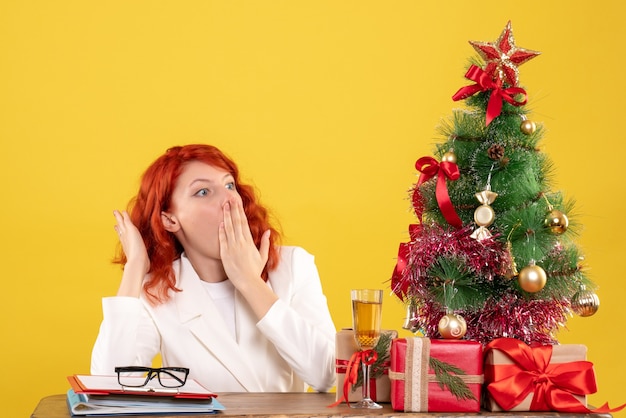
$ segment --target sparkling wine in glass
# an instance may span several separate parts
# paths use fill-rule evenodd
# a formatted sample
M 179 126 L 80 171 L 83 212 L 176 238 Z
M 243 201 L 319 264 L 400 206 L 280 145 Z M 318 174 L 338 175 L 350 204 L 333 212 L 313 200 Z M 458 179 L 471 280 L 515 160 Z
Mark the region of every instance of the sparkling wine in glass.
M 377 343 L 380 337 L 381 322 L 382 314 L 382 301 L 383 291 L 376 289 L 356 289 L 351 291 L 353 322 L 353 326 L 356 343 L 362 351 L 372 350 Z M 363 378 L 362 393 L 362 399 L 358 402 L 350 404 L 354 408 L 378 409 L 382 407 L 370 398 L 370 367 L 366 361 L 362 361 Z

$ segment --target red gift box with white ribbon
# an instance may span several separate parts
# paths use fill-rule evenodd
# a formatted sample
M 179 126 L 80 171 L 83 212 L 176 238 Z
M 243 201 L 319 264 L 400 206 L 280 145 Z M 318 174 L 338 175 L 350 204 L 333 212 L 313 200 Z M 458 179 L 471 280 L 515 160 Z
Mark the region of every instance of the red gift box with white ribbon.
M 389 374 L 391 385 L 391 402 L 393 410 L 409 412 L 480 412 L 481 387 L 483 382 L 483 348 L 481 342 L 458 340 L 441 340 L 417 337 L 411 338 L 400 338 L 393 340 L 390 354 L 391 364 Z

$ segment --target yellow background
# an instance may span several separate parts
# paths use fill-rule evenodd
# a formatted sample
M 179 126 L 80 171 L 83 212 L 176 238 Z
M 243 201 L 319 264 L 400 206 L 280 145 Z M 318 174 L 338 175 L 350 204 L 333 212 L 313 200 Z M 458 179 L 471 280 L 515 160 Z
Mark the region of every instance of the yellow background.
M 349 289 L 359 287 L 387 288 L 399 243 L 407 239 L 407 225 L 413 221 L 406 192 L 417 179 L 413 164 L 418 157 L 433 154 L 437 125 L 458 105 L 450 96 L 468 81 L 463 78 L 468 60 L 474 53 L 468 40 L 494 41 L 510 18 L 518 46 L 541 51 L 542 55 L 520 67 L 521 83 L 528 91 L 532 119 L 546 125 L 543 149 L 556 165 L 554 188 L 577 200 L 577 213 L 569 216 L 581 225 L 578 241 L 585 252 L 591 278 L 600 285 L 601 308 L 593 318 L 572 318 L 559 336 L 560 342 L 586 344 L 597 373 L 599 392 L 590 398 L 593 404 L 624 402 L 623 377 L 626 373 L 623 341 L 625 285 L 622 271 L 626 230 L 623 175 L 624 143 L 624 12 L 620 1 L 446 1 L 117 1 L 4 1 L 0 5 L 0 220 L 2 224 L 0 359 L 2 366 L 0 396 L 5 416 L 27 416 L 44 396 L 66 392 L 66 375 L 89 372 L 90 351 L 101 319 L 100 297 L 115 293 L 121 273 L 110 262 L 116 242 L 112 209 L 125 207 L 145 167 L 169 146 L 202 141 L 220 146 L 240 164 L 245 178 L 260 188 L 263 200 L 281 221 L 286 243 L 302 245 L 315 255 L 337 328 L 350 326 Z M 401 329 L 405 309 L 393 296 L 385 296 L 384 328 Z

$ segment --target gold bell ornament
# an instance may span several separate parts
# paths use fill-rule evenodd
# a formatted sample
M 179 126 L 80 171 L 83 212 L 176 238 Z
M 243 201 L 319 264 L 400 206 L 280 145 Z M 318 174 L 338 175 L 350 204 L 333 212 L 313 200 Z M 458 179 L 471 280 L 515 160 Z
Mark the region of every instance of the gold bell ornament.
M 411 331 L 409 332 L 416 333 L 419 331 L 418 310 L 418 303 L 416 298 L 410 298 L 406 308 L 406 314 L 405 321 L 402 328 Z

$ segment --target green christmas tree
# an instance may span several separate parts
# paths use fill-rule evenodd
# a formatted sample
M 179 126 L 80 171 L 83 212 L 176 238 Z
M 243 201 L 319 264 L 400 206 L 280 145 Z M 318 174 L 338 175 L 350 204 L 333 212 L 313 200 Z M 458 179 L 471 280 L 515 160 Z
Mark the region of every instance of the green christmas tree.
M 411 189 L 411 200 L 418 223 L 409 226 L 410 241 L 400 244 L 397 264 L 391 280 L 391 288 L 408 306 L 405 328 L 432 338 L 463 338 L 486 342 L 499 337 L 517 338 L 526 342 L 556 343 L 556 333 L 573 312 L 582 316 L 593 315 L 599 306 L 594 284 L 586 275 L 580 250 L 575 243 L 576 225 L 568 218 L 573 213 L 574 202 L 565 198 L 561 192 L 551 190 L 551 162 L 538 146 L 544 132 L 541 125 L 527 118 L 527 93 L 519 84 L 519 66 L 537 56 L 539 52 L 516 47 L 510 21 L 495 42 L 470 42 L 482 59 L 474 59 L 465 76 L 474 83 L 461 88 L 452 98 L 456 101 L 465 100 L 466 108 L 456 109 L 439 130 L 443 140 L 436 147 L 434 157 L 427 156 L 417 159 L 416 168 L 420 173 L 418 181 Z

